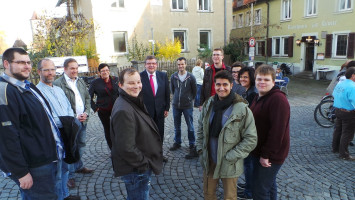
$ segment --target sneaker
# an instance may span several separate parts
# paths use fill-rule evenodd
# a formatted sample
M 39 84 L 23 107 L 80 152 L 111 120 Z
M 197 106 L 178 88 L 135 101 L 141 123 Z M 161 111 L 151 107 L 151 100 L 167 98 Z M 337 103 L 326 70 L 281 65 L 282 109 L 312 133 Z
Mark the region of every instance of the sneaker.
M 186 159 L 190 159 L 197 158 L 199 156 L 196 150 L 196 147 L 195 146 L 191 147 L 190 145 L 189 155 L 188 153 L 185 157 Z
M 245 195 L 245 193 L 241 194 L 237 194 L 238 199 L 245 200 L 252 200 L 252 197 L 249 197 Z
M 243 189 L 244 191 L 246 184 L 244 183 L 238 183 L 237 186 L 238 190 L 239 190 Z
M 173 151 L 174 151 L 180 148 L 182 146 L 180 144 L 174 143 L 172 147 L 168 150 Z
M 346 157 L 342 157 L 340 156 L 341 159 L 351 161 L 355 161 L 355 157 L 350 156 Z

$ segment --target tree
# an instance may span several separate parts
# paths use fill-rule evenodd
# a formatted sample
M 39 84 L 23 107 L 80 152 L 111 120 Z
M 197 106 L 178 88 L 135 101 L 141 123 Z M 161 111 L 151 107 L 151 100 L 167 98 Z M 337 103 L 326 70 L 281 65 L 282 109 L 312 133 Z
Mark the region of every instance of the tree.
M 0 54 L 2 54 L 8 47 L 8 46 L 5 41 L 5 37 L 6 37 L 5 33 L 2 31 L 0 31 Z
M 166 39 L 165 43 L 163 43 L 157 42 L 158 52 L 157 57 L 163 60 L 170 61 L 174 61 L 180 56 L 181 50 L 181 43 L 176 37 L 175 41 L 170 40 Z
M 130 42 L 129 41 L 127 47 L 127 51 L 126 58 L 130 61 L 134 60 L 137 61 L 141 61 L 145 60 L 146 56 L 150 55 L 152 54 L 152 50 L 149 48 L 148 44 L 143 43 L 138 41 L 136 36 L 134 36 Z
M 231 42 L 227 44 L 227 45 L 223 47 L 224 52 L 226 55 L 230 55 L 231 61 L 232 63 L 236 61 L 240 61 L 244 60 L 246 56 L 243 54 L 244 46 L 243 41 L 239 39 L 233 39 L 235 40 L 231 40 Z

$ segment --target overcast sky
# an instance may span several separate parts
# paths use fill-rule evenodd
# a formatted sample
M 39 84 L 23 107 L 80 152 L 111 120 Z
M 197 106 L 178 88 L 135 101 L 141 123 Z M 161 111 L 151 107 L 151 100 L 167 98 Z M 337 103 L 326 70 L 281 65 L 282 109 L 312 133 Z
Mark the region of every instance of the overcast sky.
M 45 10 L 52 12 L 50 13 L 56 12 L 62 13 L 64 8 L 60 9 L 55 9 L 55 6 L 58 0 L 0 0 L 0 31 L 4 31 L 6 35 L 6 41 L 8 46 L 12 46 L 16 39 L 19 38 L 23 40 L 28 46 L 32 40 L 32 35 L 30 21 L 34 11 L 35 11 L 39 14 Z

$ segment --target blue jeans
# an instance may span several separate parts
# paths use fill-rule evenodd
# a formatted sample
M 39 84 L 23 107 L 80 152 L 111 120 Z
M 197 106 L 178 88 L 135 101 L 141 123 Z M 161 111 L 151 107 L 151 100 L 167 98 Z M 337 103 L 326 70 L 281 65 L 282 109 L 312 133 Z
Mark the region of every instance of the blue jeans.
M 264 167 L 260 164 L 259 159 L 261 158 L 257 157 L 252 157 L 254 170 L 253 171 L 253 199 L 256 200 L 276 200 L 277 198 L 277 190 L 276 177 L 278 172 L 282 165 L 278 164 L 271 163 L 271 167 Z
M 196 107 L 200 106 L 200 97 L 202 85 L 197 84 L 197 90 L 195 99 L 194 104 L 195 108 Z
M 87 124 L 83 125 L 82 123 L 82 126 L 77 137 L 78 143 L 79 154 L 80 156 L 80 160 L 75 163 L 71 164 L 68 165 L 69 173 L 69 179 L 71 179 L 75 178 L 75 171 L 76 171 L 83 168 L 84 166 L 83 162 L 82 161 L 82 156 L 84 152 L 85 149 L 84 148 L 86 145 L 86 132 Z
M 149 199 L 149 188 L 151 180 L 151 170 L 147 170 L 146 172 L 142 173 L 135 172 L 122 176 L 121 177 L 121 178 L 125 183 L 127 194 L 127 200 L 145 200 Z
M 194 145 L 195 143 L 195 138 L 193 122 L 193 108 L 183 109 L 178 109 L 173 107 L 174 126 L 175 128 L 175 135 L 174 139 L 175 143 L 180 144 L 182 143 L 181 138 L 181 117 L 183 113 L 185 120 L 188 129 L 188 133 L 189 145 Z
M 56 190 L 55 188 L 56 180 L 55 171 L 56 173 L 57 164 L 56 162 L 52 162 L 52 163 L 42 166 L 35 168 L 29 168 L 29 172 L 31 175 L 33 180 L 33 184 L 31 188 L 29 189 L 24 189 L 20 188 L 20 192 L 21 194 L 22 200 L 44 200 L 42 199 L 51 200 L 57 200 Z M 12 176 L 9 177 L 20 187 L 20 184 L 18 179 Z
M 58 197 L 58 200 L 63 200 L 64 198 L 69 196 L 69 190 L 67 186 L 68 178 L 68 164 L 63 161 L 64 160 L 59 160 L 57 164 L 56 175 L 56 193 Z
M 249 155 L 244 159 L 244 165 L 245 183 L 245 188 L 244 193 L 246 196 L 251 198 L 252 196 L 253 177 L 253 162 L 252 157 L 253 156 Z

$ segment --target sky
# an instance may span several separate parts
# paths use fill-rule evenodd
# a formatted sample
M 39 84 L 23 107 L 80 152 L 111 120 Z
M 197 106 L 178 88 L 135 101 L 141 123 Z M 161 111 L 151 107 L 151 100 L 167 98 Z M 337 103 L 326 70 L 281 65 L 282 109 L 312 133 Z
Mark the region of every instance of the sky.
M 59 13 L 59 15 L 63 15 L 65 8 L 54 8 L 59 0 L 0 0 L 0 33 L 2 30 L 5 34 L 5 40 L 8 46 L 12 46 L 17 38 L 22 39 L 28 46 L 32 41 L 32 34 L 30 20 L 35 10 L 40 15 L 45 9 L 51 13 Z

